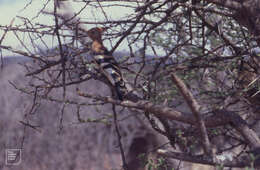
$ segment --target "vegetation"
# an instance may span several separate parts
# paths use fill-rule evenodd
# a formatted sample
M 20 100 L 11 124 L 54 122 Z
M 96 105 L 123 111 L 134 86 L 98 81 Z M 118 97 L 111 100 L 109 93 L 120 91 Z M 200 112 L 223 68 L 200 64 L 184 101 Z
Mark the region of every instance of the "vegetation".
M 147 1 L 140 0 L 122 1 L 109 0 L 103 1 L 78 1 L 72 2 L 81 8 L 73 12 L 69 0 L 47 1 L 34 19 L 26 18 L 18 18 L 24 23 L 19 25 L 0 26 L 6 32 L 13 32 L 23 49 L 1 45 L 5 38 L 5 33 L 0 41 L 1 49 L 31 58 L 34 62 L 25 64 L 26 71 L 25 75 L 31 79 L 23 84 L 11 83 L 14 88 L 32 96 L 32 107 L 26 115 L 37 116 L 37 109 L 42 101 L 56 102 L 60 107 L 61 116 L 59 122 L 61 132 L 63 125 L 63 116 L 67 109 L 73 112 L 79 123 L 102 123 L 104 128 L 101 133 L 114 132 L 115 136 L 103 140 L 108 141 L 116 141 L 120 149 L 123 169 L 135 169 L 145 167 L 149 169 L 180 169 L 183 165 L 182 161 L 211 165 L 221 169 L 225 167 L 255 168 L 260 165 L 259 154 L 260 141 L 259 136 L 260 92 L 259 80 L 260 70 L 260 17 L 259 13 L 260 1 L 256 0 L 246 0 L 242 1 L 232 0 L 171 0 L 159 1 L 155 0 Z M 104 44 L 119 63 L 125 78 L 134 90 L 140 97 L 139 101 L 134 100 L 120 101 L 113 97 L 113 92 L 102 75 L 96 70 L 89 53 L 92 43 L 86 35 L 86 31 L 96 26 L 109 28 L 104 36 Z M 39 129 L 24 116 L 24 125 L 29 128 Z M 36 20 L 44 16 L 55 22 L 43 23 Z M 121 46 L 129 53 L 118 56 Z M 118 10 L 129 12 L 116 17 Z M 25 44 L 22 36 L 29 40 L 30 44 Z M 54 6 L 52 11 L 46 9 L 48 5 Z M 87 114 L 85 110 L 91 110 L 94 114 Z M 136 132 L 145 133 L 140 137 Z M 109 14 L 110 9 L 115 12 Z M 52 43 L 47 42 L 52 38 Z M 88 16 L 83 17 L 86 12 Z

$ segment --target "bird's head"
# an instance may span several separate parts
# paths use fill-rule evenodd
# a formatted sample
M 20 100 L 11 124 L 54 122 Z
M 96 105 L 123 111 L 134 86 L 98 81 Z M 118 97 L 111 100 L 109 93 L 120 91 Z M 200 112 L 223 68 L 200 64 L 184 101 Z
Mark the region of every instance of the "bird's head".
M 94 28 L 93 28 L 87 31 L 88 36 L 93 40 L 92 44 L 92 48 L 91 46 L 93 52 L 101 54 L 107 54 L 108 52 L 108 51 L 104 46 L 102 40 L 102 36 L 103 32 L 107 30 L 107 27 L 96 27 Z
M 107 30 L 107 27 L 96 27 L 94 28 L 93 28 L 87 31 L 87 35 L 94 41 L 97 41 L 101 43 L 102 41 L 102 34 L 105 33 L 103 32 Z

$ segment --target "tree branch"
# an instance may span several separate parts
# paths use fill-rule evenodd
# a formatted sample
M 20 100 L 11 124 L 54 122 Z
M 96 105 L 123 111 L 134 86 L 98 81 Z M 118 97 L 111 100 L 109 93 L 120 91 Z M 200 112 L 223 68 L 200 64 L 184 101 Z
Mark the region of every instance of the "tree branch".
M 220 165 L 226 167 L 240 167 L 242 168 L 248 166 L 250 167 L 252 162 L 251 158 L 249 157 L 243 158 L 245 159 L 239 159 L 241 160 L 233 159 L 231 162 L 229 159 L 221 160 L 220 157 L 217 156 L 218 160 L 220 163 L 220 164 L 215 162 L 212 160 L 206 159 L 208 158 L 204 156 L 206 155 L 198 155 L 194 156 L 192 155 L 188 155 L 184 153 L 174 152 L 163 150 L 158 150 L 157 153 L 162 156 L 165 157 L 171 158 L 184 161 L 196 163 L 208 165 L 214 165 L 212 166 Z
M 202 139 L 203 146 L 205 153 L 211 157 L 212 158 L 214 158 L 214 156 L 209 139 L 207 133 L 206 127 L 204 121 L 201 116 L 200 113 L 200 106 L 192 94 L 184 83 L 176 74 L 172 73 L 171 76 L 172 80 L 176 85 L 180 91 L 187 103 L 191 110 L 193 114 L 196 119 L 198 128 L 199 128 Z
M 234 0 L 204 0 L 207 2 L 222 6 L 223 7 L 224 7 L 234 10 L 240 10 L 242 8 L 242 4 Z

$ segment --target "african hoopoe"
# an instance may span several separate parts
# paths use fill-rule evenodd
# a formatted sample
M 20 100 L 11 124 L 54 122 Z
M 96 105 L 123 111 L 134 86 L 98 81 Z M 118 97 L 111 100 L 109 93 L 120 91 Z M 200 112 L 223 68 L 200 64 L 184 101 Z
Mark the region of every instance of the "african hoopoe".
M 87 32 L 88 36 L 92 39 L 93 43 L 92 41 L 91 51 L 94 56 L 94 59 L 96 63 L 100 67 L 99 69 L 113 87 L 115 87 L 115 90 L 117 94 L 117 96 L 119 100 L 123 100 L 125 95 L 127 94 L 127 89 L 124 81 L 119 67 L 118 64 L 112 55 L 109 54 L 108 50 L 104 46 L 102 42 L 102 34 L 106 29 L 107 28 L 95 27 L 97 28 L 93 28 L 88 31 Z

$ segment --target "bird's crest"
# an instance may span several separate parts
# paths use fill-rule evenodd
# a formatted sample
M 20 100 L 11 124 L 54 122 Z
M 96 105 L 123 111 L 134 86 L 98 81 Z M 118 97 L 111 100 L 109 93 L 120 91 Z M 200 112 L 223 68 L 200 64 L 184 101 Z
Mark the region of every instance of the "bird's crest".
M 93 28 L 87 31 L 88 36 L 94 41 L 98 41 L 98 42 L 102 43 L 102 34 L 105 33 L 103 32 L 107 30 L 107 27 L 96 27 L 94 28 Z
M 97 27 L 93 28 L 87 31 L 87 35 L 93 40 L 92 44 L 92 48 L 91 46 L 93 52 L 96 53 L 100 54 L 104 54 L 108 53 L 107 49 L 104 46 L 102 42 L 102 36 L 103 32 L 107 30 L 107 27 Z

